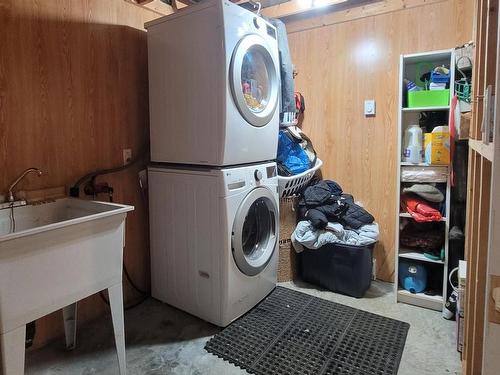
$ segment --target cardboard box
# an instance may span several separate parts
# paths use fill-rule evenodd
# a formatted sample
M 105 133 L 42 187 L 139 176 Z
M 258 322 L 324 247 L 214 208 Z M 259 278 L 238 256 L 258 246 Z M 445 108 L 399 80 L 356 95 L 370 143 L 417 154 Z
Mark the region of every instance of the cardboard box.
M 460 117 L 460 128 L 458 131 L 458 139 L 463 140 L 468 140 L 469 138 L 470 127 L 471 121 L 471 112 L 466 112 L 468 113 L 462 113 Z
M 297 217 L 296 211 L 297 197 L 286 197 L 284 198 L 280 198 L 279 205 L 280 203 L 279 211 L 280 209 L 279 232 L 279 240 L 285 240 L 290 239 L 293 232 L 295 230 Z
M 291 281 L 297 278 L 298 267 L 297 266 L 297 255 L 292 245 L 290 240 L 281 240 L 279 246 L 278 270 L 278 274 L 277 276 L 278 282 L 282 282 Z
M 438 126 L 430 133 L 425 134 L 424 142 L 425 158 L 425 162 L 429 164 L 444 165 L 449 165 L 450 161 L 450 141 L 449 126 Z
M 467 261 L 461 260 L 459 262 L 458 276 L 459 290 L 465 291 L 466 285 Z
M 278 266 L 278 282 L 284 282 L 294 280 L 297 275 L 297 255 L 291 243 L 291 236 L 296 227 L 297 217 L 296 211 L 297 197 L 286 197 L 284 198 L 280 198 L 279 251 Z
M 473 43 L 468 43 L 462 47 L 456 48 L 455 53 L 456 64 L 456 68 L 463 69 L 465 69 L 472 68 L 472 64 L 474 57 Z

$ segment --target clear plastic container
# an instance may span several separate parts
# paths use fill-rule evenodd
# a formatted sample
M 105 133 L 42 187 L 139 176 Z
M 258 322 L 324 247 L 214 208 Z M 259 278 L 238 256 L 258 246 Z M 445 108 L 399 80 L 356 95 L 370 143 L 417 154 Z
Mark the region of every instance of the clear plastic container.
M 423 163 L 423 136 L 422 129 L 417 125 L 411 125 L 406 129 L 405 136 L 405 144 L 404 153 L 403 157 L 405 162 L 416 164 Z

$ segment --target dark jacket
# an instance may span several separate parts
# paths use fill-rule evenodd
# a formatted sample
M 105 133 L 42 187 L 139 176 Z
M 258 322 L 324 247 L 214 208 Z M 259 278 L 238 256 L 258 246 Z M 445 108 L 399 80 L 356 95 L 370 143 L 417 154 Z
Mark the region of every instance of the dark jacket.
M 339 185 L 332 181 L 321 181 L 317 184 L 309 187 L 305 190 L 302 198 L 299 202 L 299 217 L 310 221 L 313 226 L 318 229 L 323 229 L 327 226 L 328 222 L 336 222 L 340 223 L 346 227 L 357 229 L 364 225 L 369 224 L 374 222 L 374 217 L 362 207 L 354 203 L 352 195 L 346 194 L 342 194 L 342 190 Z

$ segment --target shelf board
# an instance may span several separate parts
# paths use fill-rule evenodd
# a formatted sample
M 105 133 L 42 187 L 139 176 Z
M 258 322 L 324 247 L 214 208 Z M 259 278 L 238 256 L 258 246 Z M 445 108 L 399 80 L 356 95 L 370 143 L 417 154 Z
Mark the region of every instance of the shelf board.
M 451 59 L 452 53 L 452 49 L 446 49 L 442 50 L 432 51 L 419 53 L 409 54 L 403 55 L 403 64 L 415 64 L 421 62 L 431 62 L 443 60 L 447 59 Z
M 423 293 L 418 293 L 414 294 L 406 290 L 402 289 L 398 289 L 397 296 L 398 301 L 439 311 L 442 311 L 443 305 L 443 296 L 439 295 L 430 296 Z
M 490 161 L 493 161 L 494 149 L 494 144 L 495 143 L 491 142 L 488 144 L 484 144 L 482 140 L 469 139 L 469 147 L 471 148 L 482 156 Z
M 412 219 L 412 218 L 411 214 L 404 212 L 399 214 L 399 217 L 404 218 L 408 218 Z M 446 217 L 442 217 L 440 221 L 442 222 L 446 222 L 447 218 Z
M 402 108 L 402 111 L 405 112 L 415 112 L 434 111 L 442 111 L 449 110 L 449 105 L 445 106 L 441 106 L 425 107 L 420 107 L 406 108 Z
M 437 164 L 419 163 L 401 162 L 400 161 L 400 165 L 403 166 L 428 167 L 444 167 L 448 168 L 449 165 L 443 164 Z
M 415 251 L 408 249 L 401 249 L 403 248 L 399 249 L 399 257 L 404 258 L 416 260 L 420 261 L 433 263 L 440 264 L 444 265 L 444 261 L 440 260 L 433 260 L 426 257 L 425 257 L 423 253 L 416 251 Z

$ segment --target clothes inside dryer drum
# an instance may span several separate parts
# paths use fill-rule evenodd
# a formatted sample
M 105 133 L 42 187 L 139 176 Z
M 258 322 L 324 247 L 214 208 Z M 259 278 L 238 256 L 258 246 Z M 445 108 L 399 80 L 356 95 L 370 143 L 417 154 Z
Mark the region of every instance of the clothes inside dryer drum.
M 269 46 L 265 39 L 255 34 L 250 34 L 245 36 L 240 40 L 235 48 L 231 61 L 230 70 L 230 83 L 234 101 L 239 112 L 249 124 L 258 127 L 266 126 L 272 119 L 276 117 L 279 98 L 279 93 L 280 81 L 275 60 L 269 49 Z
M 265 201 L 266 198 L 259 198 L 253 203 L 248 211 L 243 227 L 242 240 L 242 246 L 246 259 L 253 260 L 260 258 L 268 247 L 270 237 L 274 231 L 274 221 L 272 214 L 269 210 L 268 205 Z
M 241 71 L 241 81 L 242 89 L 246 104 L 252 112 L 259 112 L 263 111 L 269 102 L 271 90 L 269 88 L 270 80 L 264 56 L 257 47 L 251 47 L 244 56 Z

